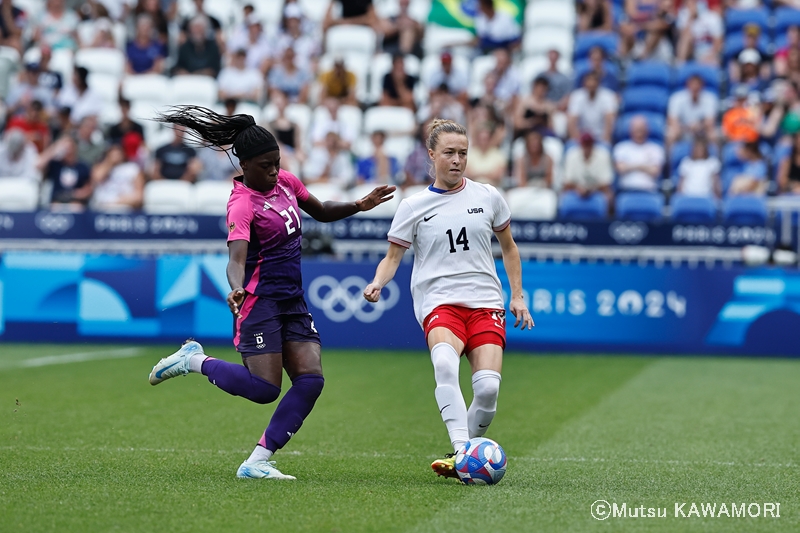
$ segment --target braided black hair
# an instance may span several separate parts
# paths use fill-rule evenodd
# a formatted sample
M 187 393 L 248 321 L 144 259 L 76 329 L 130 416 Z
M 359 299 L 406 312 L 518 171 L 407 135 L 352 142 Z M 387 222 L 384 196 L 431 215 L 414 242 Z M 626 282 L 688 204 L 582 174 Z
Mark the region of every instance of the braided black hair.
M 276 139 L 268 130 L 256 124 L 255 120 L 252 116 L 245 114 L 240 114 L 229 116 L 221 115 L 205 107 L 190 105 L 172 106 L 167 112 L 158 114 L 155 120 L 159 122 L 187 127 L 187 136 L 197 145 L 223 151 L 228 151 L 224 146 L 232 145 L 231 153 L 241 161 L 253 158 L 258 155 L 279 149 Z

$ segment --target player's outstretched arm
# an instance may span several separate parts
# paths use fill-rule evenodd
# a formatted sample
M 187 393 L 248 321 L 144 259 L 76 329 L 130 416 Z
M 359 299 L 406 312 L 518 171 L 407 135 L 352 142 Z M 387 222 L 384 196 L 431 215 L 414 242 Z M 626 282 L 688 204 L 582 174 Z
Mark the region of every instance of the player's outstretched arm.
M 530 329 L 534 326 L 534 322 L 530 313 L 525 303 L 522 292 L 521 269 L 521 262 L 518 248 L 512 236 L 510 225 L 505 227 L 502 231 L 495 232 L 501 247 L 504 265 L 511 289 L 512 294 L 509 305 L 509 309 L 516 319 L 513 327 L 519 326 L 523 329 Z
M 391 242 L 385 258 L 378 265 L 374 279 L 365 289 L 363 294 L 365 299 L 373 303 L 379 300 L 382 288 L 393 279 L 404 253 L 407 249 Z
M 322 202 L 311 194 L 306 201 L 298 201 L 299 207 L 317 221 L 324 222 L 331 222 L 343 219 L 362 211 L 368 211 L 381 204 L 393 198 L 393 194 L 397 187 L 386 185 L 382 185 L 377 187 L 366 196 L 354 202 L 336 202 L 330 201 Z

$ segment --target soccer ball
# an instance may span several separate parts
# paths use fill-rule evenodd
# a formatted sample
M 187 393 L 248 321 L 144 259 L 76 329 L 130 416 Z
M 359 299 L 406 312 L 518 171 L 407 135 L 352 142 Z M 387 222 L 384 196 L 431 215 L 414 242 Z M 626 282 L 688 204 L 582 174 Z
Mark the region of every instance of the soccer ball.
M 461 481 L 466 484 L 482 484 L 490 485 L 499 483 L 505 474 L 507 463 L 506 454 L 500 445 L 493 440 L 481 437 L 477 437 L 468 441 L 456 454 L 455 468 Z

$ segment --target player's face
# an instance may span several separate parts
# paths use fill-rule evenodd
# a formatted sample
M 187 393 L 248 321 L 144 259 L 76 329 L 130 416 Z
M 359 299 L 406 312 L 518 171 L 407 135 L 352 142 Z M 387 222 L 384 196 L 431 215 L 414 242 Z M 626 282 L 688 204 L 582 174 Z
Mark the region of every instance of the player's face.
M 429 150 L 429 154 L 433 161 L 436 172 L 436 180 L 451 187 L 458 185 L 461 181 L 467 163 L 468 141 L 466 136 L 455 133 L 445 133 L 440 136 L 438 144 L 435 150 Z
M 280 169 L 280 150 L 275 150 L 254 157 L 248 160 L 241 161 L 245 184 L 251 188 L 260 191 L 266 191 L 270 190 L 276 185 L 277 181 L 278 173 Z

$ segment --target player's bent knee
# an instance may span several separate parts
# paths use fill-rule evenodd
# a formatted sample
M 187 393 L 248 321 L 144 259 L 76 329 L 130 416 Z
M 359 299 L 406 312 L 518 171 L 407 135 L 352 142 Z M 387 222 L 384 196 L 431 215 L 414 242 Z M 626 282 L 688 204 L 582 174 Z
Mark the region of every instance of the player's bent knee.
M 499 394 L 499 390 L 501 381 L 501 377 L 499 373 L 491 370 L 482 370 L 473 374 L 473 389 L 475 401 L 480 405 L 490 406 L 495 405 Z
M 325 380 L 323 376 L 319 374 L 301 374 L 292 380 L 292 387 L 303 393 L 306 398 L 315 400 L 320 396 L 323 389 Z
M 260 404 L 268 404 L 274 402 L 280 396 L 281 388 L 257 376 L 252 376 L 251 381 L 253 387 L 249 399 L 255 403 Z

